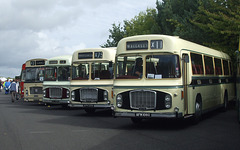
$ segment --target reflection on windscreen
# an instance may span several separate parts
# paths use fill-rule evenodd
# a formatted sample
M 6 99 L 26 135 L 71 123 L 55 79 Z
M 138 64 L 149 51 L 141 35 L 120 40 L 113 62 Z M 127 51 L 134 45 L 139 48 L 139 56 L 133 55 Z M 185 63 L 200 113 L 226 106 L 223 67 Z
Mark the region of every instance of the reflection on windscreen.
M 56 81 L 56 72 L 57 68 L 55 67 L 46 67 L 45 70 L 45 81 Z
M 144 76 L 145 78 L 152 79 L 173 78 L 178 78 L 180 77 L 180 73 L 179 56 L 175 55 L 150 55 L 146 56 L 145 64 L 146 68 L 145 69 L 145 74 L 143 71 L 143 59 L 141 56 L 137 55 L 135 56 L 130 56 L 118 57 L 117 60 L 117 79 L 140 79 Z
M 60 66 L 58 67 L 46 67 L 45 72 L 45 81 L 69 81 L 70 79 L 70 66 Z
M 89 78 L 93 80 L 111 79 L 113 79 L 113 63 L 111 62 L 93 62 L 95 63 L 91 63 L 91 72 L 90 71 L 90 64 L 88 63 L 86 63 L 74 64 L 72 68 L 72 79 L 75 80 L 88 80 Z
M 95 80 L 106 79 L 112 79 L 113 77 L 113 63 L 111 62 L 107 62 L 105 63 L 92 63 L 91 79 Z
M 146 57 L 146 78 L 156 79 L 167 78 L 179 78 L 180 76 L 180 72 L 179 57 L 176 55 L 150 55 Z
M 68 66 L 60 66 L 62 67 L 58 67 L 58 73 L 57 71 L 58 81 L 69 81 L 70 77 L 70 67 Z
M 26 68 L 26 78 L 25 82 L 43 82 L 44 78 L 44 68 Z
M 118 57 L 117 60 L 117 79 L 133 79 L 142 78 L 142 57 L 140 56 L 126 56 L 122 57 Z
M 89 76 L 89 64 L 87 63 L 82 63 L 78 64 L 73 64 L 72 69 L 72 80 L 88 80 Z

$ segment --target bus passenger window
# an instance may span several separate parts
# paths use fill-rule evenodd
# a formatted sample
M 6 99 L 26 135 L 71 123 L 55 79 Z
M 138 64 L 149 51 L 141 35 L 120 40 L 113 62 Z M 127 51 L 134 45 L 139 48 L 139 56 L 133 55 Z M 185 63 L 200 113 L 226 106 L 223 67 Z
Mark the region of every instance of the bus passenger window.
M 143 63 L 142 58 L 137 58 L 134 65 L 132 70 L 133 70 L 132 74 L 134 75 L 132 76 L 136 76 L 141 78 L 143 69 L 142 70 L 142 65 Z
M 224 74 L 225 75 L 229 75 L 229 71 L 228 62 L 229 61 L 223 60 Z
M 222 75 L 222 71 L 221 60 L 216 58 L 214 58 L 215 64 L 215 74 L 218 75 Z
M 117 60 L 117 68 L 116 73 L 117 71 L 116 78 L 119 79 L 139 79 L 141 78 L 141 74 L 140 76 L 136 74 L 137 71 L 142 73 L 142 57 L 138 56 L 140 55 L 136 55 L 134 56 L 126 56 L 118 57 Z M 141 64 L 139 66 L 135 65 L 137 64 Z
M 232 63 L 230 61 L 229 63 L 230 71 L 230 75 L 233 75 L 232 67 Z
M 206 75 L 213 75 L 214 73 L 213 65 L 213 61 L 212 57 L 206 56 L 204 56 L 205 65 L 205 69 Z
M 95 62 L 96 63 L 92 63 L 91 67 L 92 65 L 91 79 L 94 80 L 108 79 L 112 79 L 113 77 L 113 71 L 112 64 L 113 66 L 112 62 L 105 62 L 101 63 Z
M 72 69 L 72 80 L 87 80 L 89 77 L 89 64 L 87 63 L 82 63 L 78 64 L 73 64 Z
M 191 53 L 191 58 L 192 66 L 192 70 L 193 74 L 203 74 L 203 66 L 202 55 L 198 54 Z
M 151 79 L 171 78 L 178 78 L 180 77 L 180 73 L 179 56 L 175 55 L 151 55 L 146 57 L 146 78 Z

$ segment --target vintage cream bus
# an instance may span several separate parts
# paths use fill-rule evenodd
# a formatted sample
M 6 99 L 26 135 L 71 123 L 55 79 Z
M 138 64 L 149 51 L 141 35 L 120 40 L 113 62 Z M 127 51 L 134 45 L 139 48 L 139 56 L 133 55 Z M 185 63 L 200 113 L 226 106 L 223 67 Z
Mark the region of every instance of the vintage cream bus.
M 113 102 L 112 96 L 113 74 L 114 63 L 115 61 L 116 48 L 92 48 L 79 50 L 74 52 L 72 58 L 72 69 L 71 92 L 71 102 L 70 107 L 79 107 L 84 109 L 88 113 L 93 113 L 96 109 L 100 109 L 106 108 L 111 109 Z
M 225 53 L 202 46 L 182 39 L 178 37 L 162 35 L 144 35 L 140 36 L 135 36 L 122 39 L 118 44 L 117 48 L 114 87 L 114 104 L 113 108 L 115 117 L 127 117 L 131 118 L 133 122 L 139 122 L 145 118 L 183 118 L 192 117 L 195 123 L 200 120 L 202 113 L 212 110 L 219 107 L 226 109 L 228 101 L 233 99 L 235 94 L 234 93 L 233 74 L 230 57 Z
M 43 102 L 47 104 L 60 104 L 64 107 L 67 107 L 70 102 L 70 71 L 72 59 L 72 55 L 68 55 L 64 56 L 60 56 L 51 58 L 46 61 L 45 70 L 44 80 L 43 85 Z
M 44 76 L 45 63 L 46 59 L 42 59 L 40 58 L 38 59 L 33 59 L 26 61 L 25 69 L 25 73 L 24 90 L 24 101 L 42 101 L 43 92 L 42 90 L 43 86 Z

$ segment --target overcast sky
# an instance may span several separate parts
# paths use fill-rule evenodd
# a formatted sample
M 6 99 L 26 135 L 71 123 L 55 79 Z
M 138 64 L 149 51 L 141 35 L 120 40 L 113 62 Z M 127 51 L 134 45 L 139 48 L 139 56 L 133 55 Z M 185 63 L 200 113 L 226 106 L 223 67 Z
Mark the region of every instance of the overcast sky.
M 21 65 L 30 59 L 37 58 L 45 58 L 47 59 L 55 56 L 66 55 L 72 55 L 75 50 L 86 48 L 96 48 L 105 43 L 109 35 L 109 29 L 111 29 L 113 23 L 121 23 L 125 20 L 129 20 L 140 13 L 142 11 L 146 11 L 147 8 L 156 8 L 156 0 L 0 0 L 0 76 L 7 77 L 15 77 L 16 75 L 20 75 L 21 69 Z

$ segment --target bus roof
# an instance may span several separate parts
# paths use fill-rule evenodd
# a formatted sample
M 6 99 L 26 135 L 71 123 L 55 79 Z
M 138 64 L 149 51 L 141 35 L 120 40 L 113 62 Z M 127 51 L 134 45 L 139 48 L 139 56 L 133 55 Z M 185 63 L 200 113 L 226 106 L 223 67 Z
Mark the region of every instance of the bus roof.
M 133 36 L 125 38 L 119 41 L 117 48 L 117 55 L 121 54 L 142 53 L 151 53 L 160 52 L 167 53 L 180 54 L 181 50 L 186 50 L 209 55 L 213 56 L 222 57 L 227 59 L 231 58 L 226 54 L 220 51 L 209 48 L 189 41 L 180 38 L 176 36 L 160 35 L 139 35 L 137 36 Z
M 67 66 L 71 65 L 72 60 L 72 56 L 70 55 L 65 55 L 61 56 L 58 56 L 47 59 L 46 64 L 46 66 L 63 66 L 67 65 Z
M 115 62 L 116 47 L 113 47 L 109 48 L 90 48 L 78 50 L 73 53 L 72 60 L 73 63 L 80 62 L 84 62 L 89 61 L 87 62 L 102 61 L 110 61 Z

